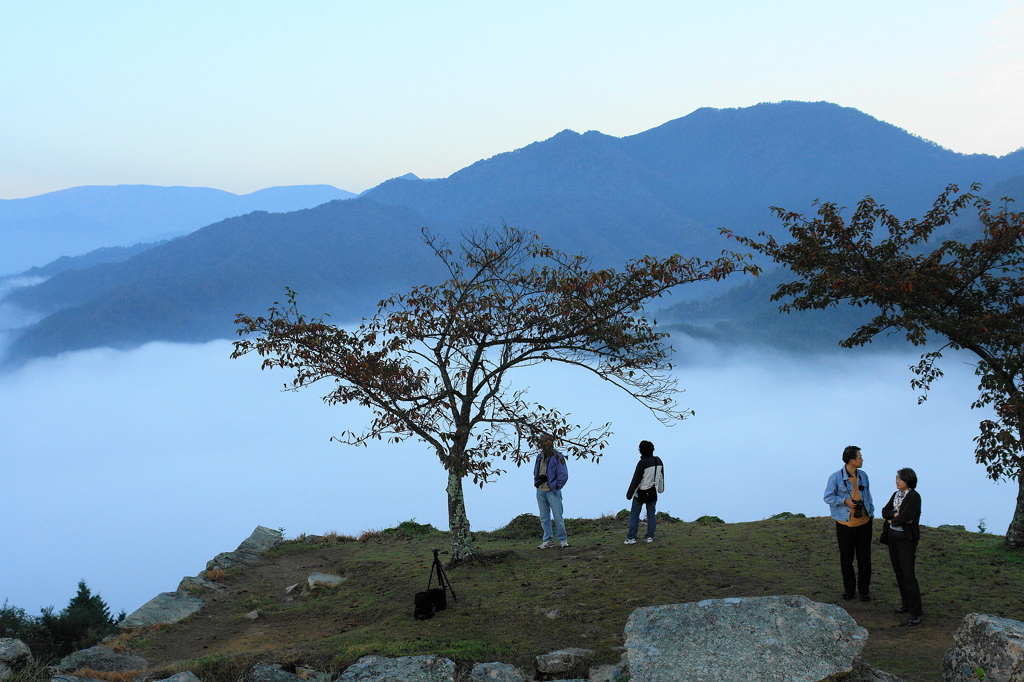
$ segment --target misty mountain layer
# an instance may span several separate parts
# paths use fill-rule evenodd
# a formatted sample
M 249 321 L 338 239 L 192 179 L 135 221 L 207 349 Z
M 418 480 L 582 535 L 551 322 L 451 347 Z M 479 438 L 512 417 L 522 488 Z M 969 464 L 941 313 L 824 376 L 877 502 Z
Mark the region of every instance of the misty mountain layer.
M 313 315 L 331 311 L 335 322 L 351 321 L 371 311 L 381 296 L 440 279 L 434 258 L 419 237 L 423 226 L 454 239 L 463 231 L 508 223 L 539 233 L 544 241 L 566 251 L 590 255 L 601 265 L 616 265 L 645 254 L 713 256 L 732 246 L 717 233 L 720 226 L 746 235 L 777 228 L 770 206 L 812 213 L 815 199 L 850 206 L 869 193 L 905 218 L 921 216 L 947 184 L 981 182 L 987 188 L 1024 176 L 1024 149 L 1002 157 L 958 154 L 853 109 L 826 103 L 783 102 L 740 109 L 703 109 L 643 133 L 618 139 L 596 132 L 563 131 L 550 139 L 478 162 L 443 179 L 426 181 L 408 177 L 389 180 L 357 198 L 290 213 L 253 213 L 216 223 L 118 262 L 62 272 L 37 285 L 14 290 L 3 302 L 46 317 L 19 332 L 9 349 L 8 362 L 96 346 L 128 347 L 154 340 L 196 341 L 231 336 L 235 313 L 260 314 L 289 287 L 298 291 L 304 310 Z M 671 316 L 673 322 L 696 328 L 716 322 L 718 336 L 742 323 L 721 324 L 723 317 L 746 316 L 746 332 L 760 328 L 743 308 L 765 288 L 751 285 L 731 297 L 733 308 L 677 308 Z M 760 340 L 774 344 L 795 334 L 812 339 L 815 330 L 787 329 L 784 324 Z M 766 315 L 767 302 L 752 305 Z

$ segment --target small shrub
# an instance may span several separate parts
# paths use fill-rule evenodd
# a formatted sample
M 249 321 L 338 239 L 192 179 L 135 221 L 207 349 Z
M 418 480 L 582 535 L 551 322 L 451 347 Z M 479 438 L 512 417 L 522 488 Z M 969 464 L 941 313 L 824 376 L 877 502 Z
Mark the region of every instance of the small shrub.
M 222 581 L 226 576 L 225 571 L 219 568 L 206 571 L 204 577 L 208 580 L 216 582 Z
M 421 524 L 416 522 L 414 518 L 400 523 L 397 527 L 380 530 L 366 530 L 362 532 L 358 539 L 359 542 L 366 542 L 372 540 L 402 539 L 421 538 L 442 532 L 435 529 L 431 524 Z
M 720 518 L 716 516 L 708 515 L 704 515 L 694 520 L 694 523 L 705 525 L 716 524 L 724 524 L 725 522 Z
M 394 530 L 397 534 L 402 534 L 414 537 L 420 537 L 432 534 L 438 532 L 431 524 L 421 524 L 416 522 L 414 518 L 400 523 Z
M 801 518 L 806 518 L 806 514 L 800 513 L 782 512 L 768 518 L 768 520 L 784 520 Z
M 54 671 L 48 667 L 50 662 L 38 658 L 34 658 L 24 667 L 14 671 L 7 677 L 5 682 L 50 682 L 54 675 Z
M 531 539 L 538 535 L 540 528 L 540 523 L 539 516 L 535 514 L 525 513 L 517 516 L 503 527 L 489 532 L 490 536 L 495 538 L 516 540 L 523 539 Z
M 656 521 L 659 523 L 682 523 L 681 519 L 673 516 L 666 512 L 658 511 L 656 514 Z
M 353 542 L 358 541 L 356 537 L 349 535 L 344 535 L 332 530 L 327 532 L 322 536 L 320 541 L 326 543 L 334 543 Z

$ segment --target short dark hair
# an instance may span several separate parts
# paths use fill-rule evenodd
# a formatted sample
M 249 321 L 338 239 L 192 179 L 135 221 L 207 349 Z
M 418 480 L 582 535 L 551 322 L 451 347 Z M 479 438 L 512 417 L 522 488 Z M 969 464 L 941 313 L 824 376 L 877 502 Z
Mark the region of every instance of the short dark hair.
M 842 455 L 842 459 L 844 463 L 848 463 L 852 460 L 857 458 L 857 456 L 860 452 L 860 447 L 851 445 L 845 448 Z
M 897 471 L 897 476 L 907 484 L 910 489 L 916 489 L 918 480 L 916 472 L 910 468 L 902 468 Z
M 646 440 L 642 440 L 639 444 L 639 451 L 642 456 L 648 456 L 652 455 L 655 449 L 652 442 Z

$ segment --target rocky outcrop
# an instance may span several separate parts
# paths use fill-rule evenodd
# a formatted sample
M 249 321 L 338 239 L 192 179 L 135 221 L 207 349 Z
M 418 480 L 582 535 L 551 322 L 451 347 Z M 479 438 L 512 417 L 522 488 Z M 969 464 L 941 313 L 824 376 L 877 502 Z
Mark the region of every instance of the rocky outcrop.
M 455 665 L 453 661 L 439 656 L 415 656 L 396 658 L 376 656 L 365 656 L 351 666 L 338 678 L 338 682 L 378 682 L 382 680 L 393 682 L 455 682 Z
M 0 682 L 12 676 L 17 671 L 29 664 L 32 660 L 32 656 L 30 648 L 20 639 L 8 638 L 0 638 Z
M 176 591 L 182 591 L 199 592 L 208 591 L 221 592 L 226 590 L 226 585 L 200 577 L 189 576 L 183 578 L 179 583 Z
M 224 586 L 203 576 L 197 577 L 186 577 L 181 580 L 176 591 L 161 593 L 146 603 L 117 624 L 123 631 L 161 624 L 169 624 L 177 622 L 199 611 L 205 603 L 195 592 L 224 590 Z M 221 569 L 233 566 L 251 566 L 260 562 L 263 554 L 283 541 L 283 532 L 258 525 L 250 536 L 240 544 L 235 551 L 218 554 L 215 558 L 207 563 L 207 570 Z
M 120 673 L 145 670 L 148 665 L 146 660 L 140 657 L 124 653 L 117 652 L 107 647 L 97 645 L 71 654 L 61 659 L 53 668 L 56 673 L 72 673 L 77 670 L 86 669 L 102 672 Z
M 816 682 L 834 675 L 850 673 L 869 633 L 839 606 L 815 602 L 800 595 L 710 600 L 685 604 L 646 607 L 635 610 L 626 624 L 626 659 L 631 680 L 646 682 L 660 680 L 713 682 L 745 679 L 786 682 Z
M 261 560 L 263 554 L 283 541 L 283 535 L 281 531 L 261 526 L 258 526 L 249 537 L 240 544 L 236 550 L 219 554 L 207 563 L 206 570 L 224 569 L 234 566 L 250 566 L 258 564 Z
M 989 682 L 1024 682 L 1024 622 L 985 614 L 969 613 L 964 618 L 954 635 L 954 646 L 947 651 L 943 660 L 943 681 L 948 682 L 965 682 L 983 679 Z
M 117 624 L 120 629 L 128 630 L 160 624 L 168 624 L 177 622 L 200 610 L 204 605 L 203 600 L 192 594 L 182 591 L 176 591 L 159 594 Z

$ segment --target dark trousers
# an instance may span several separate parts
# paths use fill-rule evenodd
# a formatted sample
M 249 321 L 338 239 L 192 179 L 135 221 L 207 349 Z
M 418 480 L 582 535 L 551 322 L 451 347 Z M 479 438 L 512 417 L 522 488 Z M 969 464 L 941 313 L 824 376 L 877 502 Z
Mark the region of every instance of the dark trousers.
M 646 506 L 647 518 L 646 538 L 654 538 L 656 529 L 656 502 L 649 502 L 645 503 L 641 502 L 634 497 L 632 501 L 627 539 L 636 539 L 639 527 L 639 516 L 642 509 Z
M 840 523 L 836 522 L 836 531 L 840 557 L 840 562 L 845 594 L 853 595 L 859 592 L 862 597 L 869 595 L 871 578 L 871 545 L 873 530 L 873 521 L 869 522 L 860 526 L 850 527 Z M 854 558 L 856 558 L 857 568 L 855 573 L 854 566 Z
M 888 546 L 890 559 L 900 593 L 903 607 L 908 610 L 911 617 L 920 617 L 922 613 L 921 595 L 915 568 L 917 543 L 908 537 L 906 531 L 889 531 L 888 538 Z

